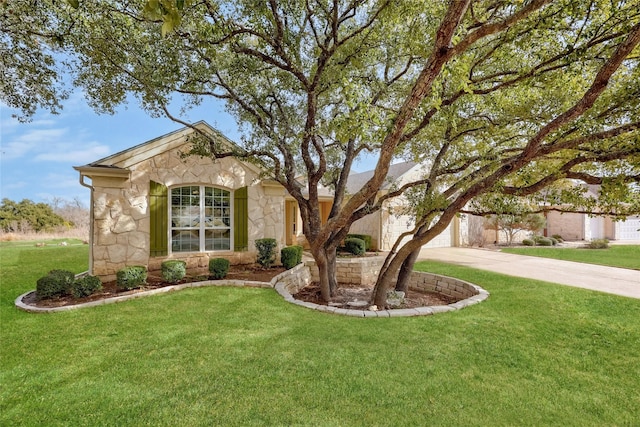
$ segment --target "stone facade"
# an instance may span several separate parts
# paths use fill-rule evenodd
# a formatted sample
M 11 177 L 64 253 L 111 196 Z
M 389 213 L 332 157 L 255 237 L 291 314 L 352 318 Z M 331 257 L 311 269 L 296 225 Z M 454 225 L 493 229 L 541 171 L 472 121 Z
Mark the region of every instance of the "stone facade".
M 76 168 L 85 176 L 91 178 L 93 221 L 91 273 L 104 278 L 112 278 L 118 270 L 130 265 L 145 265 L 150 270 L 159 270 L 161 262 L 167 259 L 181 259 L 187 261 L 187 268 L 206 268 L 210 257 L 223 257 L 235 264 L 255 262 L 255 240 L 262 238 L 276 238 L 280 247 L 284 246 L 284 188 L 260 181 L 258 168 L 231 158 L 213 160 L 196 156 L 182 157 L 181 153 L 188 150 L 187 136 L 190 131 L 181 131 L 99 161 L 86 168 Z M 167 257 L 150 257 L 150 181 L 161 183 L 171 191 L 173 187 L 189 185 L 203 185 L 221 188 L 231 192 L 243 187 L 248 187 L 248 252 L 225 251 L 172 253 L 169 247 Z M 129 172 L 118 176 L 108 176 L 90 175 L 101 166 L 105 171 L 114 170 Z

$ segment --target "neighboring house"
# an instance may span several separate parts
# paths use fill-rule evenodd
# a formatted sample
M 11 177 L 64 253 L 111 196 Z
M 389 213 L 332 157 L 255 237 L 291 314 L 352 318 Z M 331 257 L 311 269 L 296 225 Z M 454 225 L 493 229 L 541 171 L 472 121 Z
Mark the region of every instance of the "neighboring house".
M 209 258 L 224 257 L 235 263 L 250 263 L 255 261 L 255 239 L 275 237 L 280 247 L 285 246 L 286 193 L 282 185 L 260 178 L 260 169 L 254 165 L 231 158 L 213 160 L 196 156 L 182 157 L 181 153 L 189 150 L 188 136 L 194 132 L 191 128 L 184 128 L 84 166 L 74 167 L 80 174 L 81 183 L 91 189 L 90 273 L 103 277 L 113 277 L 119 269 L 129 265 L 145 265 L 151 270 L 159 269 L 161 262 L 167 259 L 184 259 L 189 267 L 207 268 Z M 228 144 L 233 144 L 204 122 L 199 122 L 194 126 L 205 132 L 216 135 Z
M 386 251 L 391 249 L 396 240 L 404 233 L 413 229 L 415 225 L 415 221 L 413 217 L 405 212 L 406 197 L 400 196 L 384 202 L 383 208 L 355 222 L 350 228 L 350 233 L 363 234 L 368 234 L 372 236 L 372 244 L 376 250 Z M 422 178 L 423 166 L 413 162 L 402 162 L 390 166 L 388 174 L 379 194 L 382 195 L 407 183 Z M 468 225 L 466 215 L 460 218 L 456 216 L 444 231 L 429 242 L 423 246 L 427 248 L 460 246 L 467 238 Z M 347 191 L 352 194 L 358 190 L 373 176 L 374 170 L 350 175 L 348 180 Z M 412 236 L 404 237 L 403 242 L 409 240 Z
M 582 213 L 564 213 L 553 210 L 545 211 L 546 227 L 539 233 L 548 237 L 558 235 L 568 241 L 589 241 L 593 239 L 626 240 L 640 240 L 640 216 L 629 216 L 625 220 L 615 221 L 612 217 L 605 215 L 590 215 Z M 484 236 L 486 242 L 506 243 L 505 234 L 500 231 L 485 229 Z M 598 186 L 589 185 L 585 197 L 597 198 L 599 190 Z M 523 230 L 517 234 L 514 243 L 519 243 L 525 238 L 529 237 L 532 232 Z M 551 208 L 558 206 L 547 206 Z

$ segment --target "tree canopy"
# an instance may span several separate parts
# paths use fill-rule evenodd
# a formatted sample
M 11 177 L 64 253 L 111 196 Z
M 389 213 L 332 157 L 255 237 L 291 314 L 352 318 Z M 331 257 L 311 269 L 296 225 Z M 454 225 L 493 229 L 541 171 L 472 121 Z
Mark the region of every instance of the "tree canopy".
M 28 199 L 17 202 L 4 198 L 0 205 L 0 229 L 4 232 L 28 232 L 33 231 L 38 232 L 51 230 L 56 227 L 65 225 L 69 226 L 74 225 L 67 222 L 60 216 L 53 211 L 52 207 L 44 203 L 35 203 Z
M 640 48 L 640 0 L 566 0 L 421 2 L 412 0 L 343 1 L 313 0 L 228 1 L 138 0 L 113 2 L 99 0 L 75 4 L 45 3 L 45 10 L 20 9 L 25 16 L 46 17 L 47 31 L 2 30 L 3 50 L 16 43 L 29 43 L 36 52 L 15 60 L 21 70 L 30 59 L 52 75 L 42 80 L 38 95 L 23 102 L 25 115 L 37 104 L 54 109 L 46 96 L 60 76 L 47 60 L 45 46 L 62 50 L 71 66 L 73 81 L 84 89 L 91 105 L 99 112 L 111 112 L 132 93 L 150 114 L 166 115 L 188 126 L 171 107 L 180 98 L 185 109 L 209 97 L 224 100 L 244 130 L 241 152 L 228 152 L 214 140 L 194 140 L 194 150 L 216 158 L 233 155 L 261 162 L 298 202 L 303 220 L 303 230 L 319 267 L 323 296 L 328 299 L 334 286 L 335 249 L 355 220 L 383 207 L 384 200 L 405 194 L 416 218 L 412 240 L 392 251 L 379 277 L 375 300 L 383 305 L 386 289 L 412 261 L 420 247 L 445 229 L 451 219 L 479 195 L 491 193 L 523 197 L 542 193 L 576 209 L 600 209 L 623 215 L 639 211 L 638 187 L 630 184 L 640 182 Z M 392 161 L 402 158 L 425 164 L 421 179 L 383 195 L 379 192 Z M 345 183 L 355 161 L 364 153 L 378 155 L 374 176 L 359 190 L 348 195 Z M 335 191 L 335 201 L 327 223 L 321 221 L 317 186 L 328 185 Z M 567 187 L 567 181 L 601 185 L 600 199 L 585 199 L 577 186 Z M 21 75 L 9 83 L 23 89 L 35 83 Z M 295 177 L 306 176 L 304 185 Z

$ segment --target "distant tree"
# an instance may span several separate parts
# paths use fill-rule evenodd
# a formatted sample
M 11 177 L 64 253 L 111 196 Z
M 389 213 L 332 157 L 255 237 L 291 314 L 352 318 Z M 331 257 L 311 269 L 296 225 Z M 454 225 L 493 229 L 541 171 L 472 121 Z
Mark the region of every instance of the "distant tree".
M 52 230 L 60 226 L 72 226 L 60 216 L 53 212 L 52 208 L 48 205 L 44 203 L 35 203 L 28 199 L 24 199 L 20 202 L 15 202 L 4 197 L 0 205 L 0 229 L 5 232 L 25 232 L 34 231 L 36 232 Z
M 69 200 L 55 196 L 48 204 L 50 205 L 54 213 L 55 213 L 64 219 L 67 223 L 72 224 L 76 228 L 88 230 L 90 225 L 90 214 L 89 210 L 80 199 L 76 198 Z

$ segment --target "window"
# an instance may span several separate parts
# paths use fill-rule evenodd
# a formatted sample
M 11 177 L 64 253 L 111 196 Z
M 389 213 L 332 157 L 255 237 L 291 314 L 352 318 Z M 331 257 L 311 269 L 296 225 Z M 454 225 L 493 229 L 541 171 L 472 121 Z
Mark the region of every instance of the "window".
M 186 186 L 172 189 L 170 210 L 171 220 L 171 246 L 173 252 L 187 252 L 231 250 L 231 193 L 224 189 L 202 186 Z

